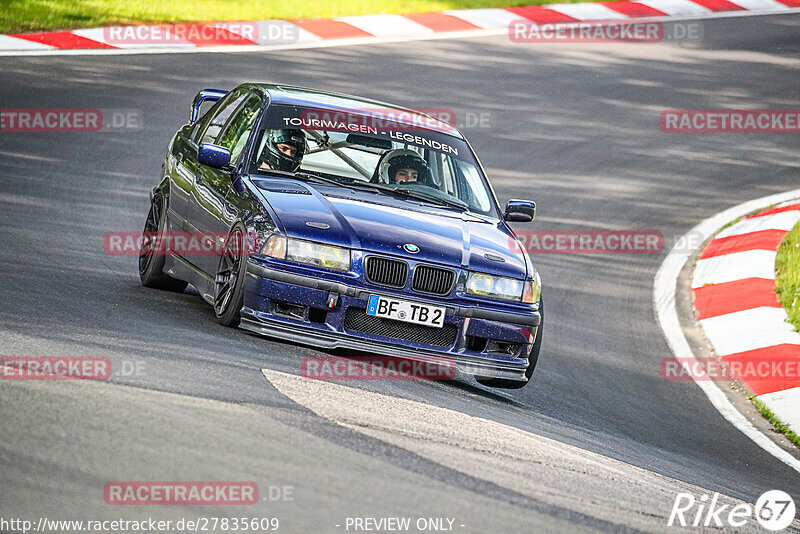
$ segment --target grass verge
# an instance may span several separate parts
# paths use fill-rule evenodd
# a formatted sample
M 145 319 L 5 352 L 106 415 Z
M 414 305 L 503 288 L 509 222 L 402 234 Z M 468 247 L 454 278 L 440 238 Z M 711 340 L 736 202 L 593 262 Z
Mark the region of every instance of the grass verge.
M 778 249 L 775 262 L 776 278 L 776 286 L 775 291 L 795 330 L 800 331 L 800 222 L 784 237 Z
M 0 0 L 0 33 L 16 33 L 51 30 L 70 29 L 118 24 L 193 22 L 201 21 L 260 20 L 279 19 L 324 18 L 352 15 L 398 13 L 412 13 L 458 9 L 523 6 L 527 5 L 587 1 L 583 0 L 354 0 L 336 3 L 325 0 L 285 0 L 281 2 L 265 2 L 261 0 L 174 0 L 167 2 L 154 2 L 150 0 Z
M 783 239 L 778 249 L 775 262 L 776 280 L 775 291 L 795 330 L 800 331 L 800 223 L 798 223 Z M 776 432 L 783 434 L 796 446 L 800 448 L 800 437 L 785 424 L 780 421 L 765 405 L 754 396 L 749 397 L 762 416 L 772 424 Z
M 797 447 L 800 448 L 800 437 L 790 429 L 788 425 L 782 423 L 764 403 L 758 400 L 755 396 L 751 396 L 750 399 L 764 418 L 772 424 L 775 431 L 786 436 L 789 441 Z

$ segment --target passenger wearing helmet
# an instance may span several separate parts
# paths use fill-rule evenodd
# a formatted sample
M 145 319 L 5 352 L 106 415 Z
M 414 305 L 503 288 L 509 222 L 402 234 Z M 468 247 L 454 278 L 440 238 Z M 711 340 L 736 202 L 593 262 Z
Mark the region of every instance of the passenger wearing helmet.
M 428 164 L 414 151 L 406 149 L 396 149 L 386 154 L 381 163 L 379 171 L 380 181 L 391 184 L 402 183 L 419 183 L 427 185 L 430 184 L 430 173 Z
M 294 172 L 298 170 L 304 156 L 308 151 L 308 146 L 305 135 L 300 129 L 275 129 L 266 131 L 260 159 L 259 169 L 263 170 L 270 169 Z
M 418 155 L 402 154 L 393 157 L 388 161 L 389 165 L 388 176 L 389 174 L 389 183 L 406 183 L 412 182 L 428 183 L 429 169 L 427 163 Z

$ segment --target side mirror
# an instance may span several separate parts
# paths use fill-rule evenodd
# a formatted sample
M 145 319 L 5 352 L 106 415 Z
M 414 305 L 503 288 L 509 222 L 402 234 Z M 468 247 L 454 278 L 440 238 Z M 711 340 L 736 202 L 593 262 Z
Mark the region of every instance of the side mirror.
M 512 199 L 508 201 L 505 209 L 504 218 L 506 221 L 517 222 L 530 222 L 534 220 L 536 212 L 536 205 L 534 201 Z
M 207 143 L 204 143 L 199 146 L 197 157 L 199 163 L 211 167 L 224 170 L 228 170 L 231 159 L 231 151 L 223 147 Z

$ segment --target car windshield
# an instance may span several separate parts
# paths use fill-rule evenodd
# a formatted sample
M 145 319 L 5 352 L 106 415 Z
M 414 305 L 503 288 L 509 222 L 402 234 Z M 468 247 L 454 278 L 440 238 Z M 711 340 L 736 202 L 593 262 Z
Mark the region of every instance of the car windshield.
M 463 140 L 445 133 L 449 126 L 432 119 L 426 124 L 414 124 L 387 119 L 387 115 L 383 115 L 312 109 L 285 105 L 271 105 L 258 131 L 250 172 L 255 173 L 272 170 L 297 172 L 306 177 L 312 175 L 345 185 L 376 189 L 381 192 L 400 195 L 419 201 L 459 208 L 486 215 L 497 216 L 497 211 L 485 178 L 469 147 Z

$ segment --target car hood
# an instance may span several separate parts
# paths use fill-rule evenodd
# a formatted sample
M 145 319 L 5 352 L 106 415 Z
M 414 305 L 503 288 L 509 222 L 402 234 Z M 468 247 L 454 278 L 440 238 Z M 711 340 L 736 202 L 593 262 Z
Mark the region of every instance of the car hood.
M 486 219 L 456 210 L 442 209 L 415 201 L 391 197 L 367 191 L 353 190 L 335 186 L 301 183 L 292 180 L 266 179 L 254 181 L 277 218 L 277 224 L 289 236 L 412 259 L 518 278 L 526 277 L 526 262 L 522 255 L 513 251 L 515 239 L 502 221 Z M 403 248 L 407 243 L 419 247 L 419 252 L 412 254 Z

